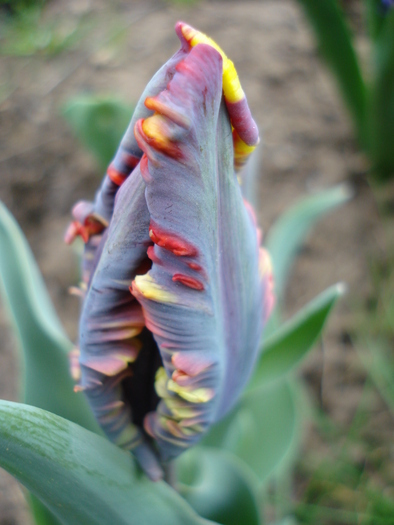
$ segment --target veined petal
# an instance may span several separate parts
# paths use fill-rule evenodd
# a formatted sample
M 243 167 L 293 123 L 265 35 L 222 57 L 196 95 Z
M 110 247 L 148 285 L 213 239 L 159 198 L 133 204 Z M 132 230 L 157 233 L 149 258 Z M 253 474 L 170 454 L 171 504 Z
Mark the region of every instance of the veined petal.
M 234 166 L 237 171 L 243 168 L 248 158 L 259 142 L 259 135 L 257 126 L 252 116 L 234 64 L 227 56 L 217 43 L 207 36 L 184 22 L 178 22 L 176 25 L 176 30 L 180 38 L 185 38 L 189 45 L 192 47 L 202 43 L 211 46 L 219 52 L 223 61 L 223 92 L 233 130 Z
M 227 412 L 232 406 L 249 377 L 256 355 L 262 327 L 263 287 L 259 274 L 257 231 L 244 204 L 233 166 L 234 155 L 231 124 L 226 106 L 222 101 L 222 56 L 212 45 L 198 44 L 176 67 L 176 73 L 166 88 L 154 98 L 155 115 L 137 122 L 135 129 L 136 138 L 147 159 L 145 163 L 146 200 L 150 218 L 150 238 L 155 244 L 149 251 L 153 266 L 147 274 L 137 276 L 133 283 L 133 293 L 142 306 L 147 328 L 152 332 L 159 347 L 166 373 L 158 378 L 156 388 L 163 399 L 155 413 L 146 417 L 145 428 L 156 439 L 163 458 L 168 459 L 175 456 L 200 438 L 209 425 Z M 191 415 L 185 419 L 180 415 L 186 412 Z
M 143 153 L 138 145 L 134 135 L 134 127 L 138 119 L 147 117 L 153 113 L 154 109 L 145 104 L 146 99 L 154 96 L 163 90 L 174 74 L 176 65 L 185 57 L 189 50 L 189 46 L 183 35 L 179 34 L 181 47 L 151 79 L 137 104 L 129 125 L 120 144 L 113 160 L 109 166 L 91 207 L 89 218 L 92 217 L 107 227 L 113 213 L 115 197 L 119 188 L 138 164 Z M 74 221 L 67 232 L 66 237 L 66 242 L 70 243 L 77 235 L 81 235 L 86 243 L 90 232 L 78 221 Z
M 83 309 L 80 322 L 79 369 L 76 365 L 78 350 L 71 357 L 72 371 L 80 381 L 76 389 L 83 389 L 100 424 L 112 441 L 134 453 L 143 468 L 152 479 L 160 478 L 161 468 L 146 433 L 153 437 L 163 460 L 172 458 L 200 439 L 209 426 L 233 406 L 253 368 L 265 313 L 272 307 L 272 282 L 264 251 L 259 263 L 259 233 L 251 207 L 244 203 L 234 169 L 242 166 L 258 140 L 258 133 L 233 64 L 212 40 L 185 24 L 179 22 L 176 28 L 182 47 L 151 81 L 141 99 L 124 138 L 93 203 L 80 202 L 73 210 L 74 220 L 67 235 L 68 242 L 80 234 L 86 243 L 83 265 Z
M 103 429 L 111 440 L 122 447 L 133 451 L 148 474 L 154 479 L 160 477 L 161 469 L 154 454 L 144 442 L 144 437 L 130 401 L 124 399 L 124 382 L 128 380 L 133 372 L 128 364 L 136 362 L 142 346 L 149 359 L 149 338 L 146 333 L 145 322 L 140 305 L 130 293 L 129 288 L 131 282 L 138 272 L 146 272 L 150 265 L 146 252 L 151 242 L 149 235 L 149 216 L 145 199 L 145 185 L 138 166 L 117 194 L 114 216 L 98 250 L 96 264 L 86 292 L 80 323 L 80 351 L 81 379 L 78 388 L 84 390 L 95 416 Z M 148 406 L 145 411 L 156 406 L 157 400 L 147 400 Z M 149 380 L 149 373 L 144 372 L 141 380 Z M 155 343 L 151 340 L 152 351 L 157 353 Z

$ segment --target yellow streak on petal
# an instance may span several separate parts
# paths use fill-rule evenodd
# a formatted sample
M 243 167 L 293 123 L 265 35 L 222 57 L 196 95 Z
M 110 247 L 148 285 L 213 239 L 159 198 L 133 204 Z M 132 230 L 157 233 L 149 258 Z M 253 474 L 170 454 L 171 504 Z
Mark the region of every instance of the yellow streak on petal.
M 176 296 L 158 284 L 153 279 L 148 273 L 144 275 L 137 275 L 135 278 L 134 283 L 138 291 L 147 299 L 148 299 L 163 303 L 168 303 L 175 304 L 179 302 Z
M 156 142 L 156 144 L 164 148 L 170 144 L 168 137 L 168 125 L 165 117 L 158 114 L 152 116 L 147 118 L 143 121 L 142 128 L 145 135 Z
M 155 377 L 155 389 L 158 396 L 163 399 L 168 398 L 169 394 L 168 390 L 167 389 L 168 377 L 164 367 L 160 367 L 157 371 Z
M 232 126 L 233 134 L 233 138 L 234 160 L 234 164 L 236 171 L 239 171 L 246 163 L 248 159 L 251 154 L 255 149 L 257 145 L 248 145 L 241 139 L 236 130 Z M 241 184 L 239 180 L 237 181 Z
M 240 168 L 245 164 L 251 153 L 255 150 L 256 146 L 250 146 L 245 143 L 238 135 L 235 136 L 233 147 L 234 145 L 234 164 L 236 168 Z
M 81 378 L 81 371 L 79 362 L 80 352 L 80 351 L 78 347 L 74 347 L 69 353 L 68 355 L 70 368 L 70 372 L 73 380 L 77 383 Z
M 182 405 L 182 402 L 178 399 L 171 397 L 164 400 L 166 406 L 170 410 L 174 417 L 180 420 L 191 418 L 198 416 L 198 412 L 195 408 L 188 406 Z
M 259 249 L 259 273 L 261 278 L 264 278 L 266 276 L 272 276 L 273 274 L 273 267 L 271 257 L 269 253 L 265 248 L 261 247 Z
M 118 437 L 116 441 L 116 445 L 122 448 L 127 450 L 131 450 L 138 446 L 142 441 L 141 435 L 138 429 L 134 425 L 130 424 L 125 427 Z
M 211 400 L 214 396 L 214 390 L 207 388 L 200 388 L 192 390 L 186 387 L 182 387 L 180 386 L 172 380 L 169 380 L 167 386 L 168 390 L 173 392 L 177 394 L 184 399 L 192 403 L 205 403 Z
M 182 28 L 182 33 L 191 46 L 192 47 L 202 43 L 211 46 L 219 52 L 223 61 L 223 89 L 226 100 L 231 103 L 236 103 L 243 99 L 245 95 L 240 83 L 240 81 L 235 67 L 232 61 L 228 58 L 224 52 L 216 42 L 206 35 L 183 23 Z

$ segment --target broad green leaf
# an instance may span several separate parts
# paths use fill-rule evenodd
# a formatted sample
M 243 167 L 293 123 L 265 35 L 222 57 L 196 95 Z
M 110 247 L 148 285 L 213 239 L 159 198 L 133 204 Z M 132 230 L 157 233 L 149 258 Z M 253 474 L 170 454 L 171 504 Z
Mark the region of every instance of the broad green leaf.
M 229 415 L 211 429 L 202 444 L 206 446 L 223 448 L 231 452 L 244 461 L 258 477 L 262 483 L 285 458 L 298 438 L 300 414 L 296 406 L 296 398 L 293 385 L 287 379 L 267 384 L 246 393 L 241 400 Z
M 345 292 L 345 286 L 340 283 L 329 288 L 315 298 L 303 308 L 291 319 L 284 324 L 273 334 L 264 341 L 260 357 L 250 384 L 251 389 L 262 383 L 275 380 L 288 372 L 298 364 L 313 346 L 321 332 L 330 313 L 337 300 Z
M 129 122 L 132 111 L 132 107 L 114 98 L 87 95 L 77 97 L 69 101 L 63 109 L 63 114 L 76 136 L 81 142 L 94 156 L 103 170 L 105 170 L 112 159 L 115 153 Z
M 271 255 L 272 259 L 275 277 L 275 292 L 280 303 L 287 283 L 288 276 L 295 257 L 315 223 L 327 213 L 349 200 L 352 194 L 349 186 L 345 185 L 339 185 L 331 189 L 322 191 L 316 194 L 306 198 L 291 208 L 281 216 L 268 233 L 266 243 L 267 248 Z
M 0 280 L 4 297 L 9 309 L 22 346 L 24 358 L 24 399 L 26 403 L 45 409 L 98 432 L 98 427 L 82 394 L 73 392 L 74 385 L 69 373 L 69 366 L 67 354 L 72 345 L 65 335 L 58 319 L 31 251 L 23 234 L 14 219 L 2 203 L 0 203 Z
M 375 74 L 371 92 L 369 113 L 370 121 L 370 139 L 371 147 L 370 152 L 372 157 L 375 173 L 377 178 L 384 181 L 394 177 L 394 149 L 393 145 L 394 127 L 394 11 L 392 8 L 387 16 L 383 27 L 375 43 L 374 64 Z
M 182 455 L 176 462 L 179 492 L 198 514 L 205 518 L 213 520 L 223 525 L 256 525 L 260 524 L 259 513 L 259 508 L 256 498 L 256 491 L 257 485 L 256 480 L 244 463 L 229 453 L 221 450 L 208 448 L 200 446 L 190 450 Z
M 357 134 L 361 144 L 365 145 L 365 128 L 367 92 L 358 60 L 353 46 L 351 37 L 344 16 L 339 7 L 337 0 L 298 0 L 305 12 L 313 28 L 321 53 L 335 76 L 345 102 L 352 117 Z
M 130 453 L 124 452 L 103 438 L 51 413 L 25 405 L 0 400 L 0 466 L 13 475 L 47 506 L 50 511 L 65 525 L 158 525 L 201 525 L 209 523 L 198 516 L 180 496 L 164 482 L 153 483 L 137 469 Z

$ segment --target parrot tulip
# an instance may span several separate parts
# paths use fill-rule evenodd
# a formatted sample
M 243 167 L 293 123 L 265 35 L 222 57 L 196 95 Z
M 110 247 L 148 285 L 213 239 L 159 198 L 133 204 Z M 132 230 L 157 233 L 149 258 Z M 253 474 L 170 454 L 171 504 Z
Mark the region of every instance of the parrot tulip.
M 260 246 L 260 235 L 251 206 L 244 201 L 236 172 L 242 167 L 258 142 L 258 132 L 233 64 L 211 39 L 181 21 L 175 27 L 182 47 L 151 80 L 137 105 L 129 127 L 93 203 L 80 202 L 73 208 L 74 219 L 67 232 L 65 241 L 70 242 L 79 234 L 85 241 L 81 294 L 83 299 L 78 350 L 71 355 L 72 372 L 77 382 L 76 389 L 83 390 L 101 427 L 113 442 L 132 451 L 151 480 L 162 477 L 162 465 L 199 441 L 212 425 L 225 415 L 238 400 L 254 366 L 263 327 L 273 305 L 272 274 L 268 253 Z

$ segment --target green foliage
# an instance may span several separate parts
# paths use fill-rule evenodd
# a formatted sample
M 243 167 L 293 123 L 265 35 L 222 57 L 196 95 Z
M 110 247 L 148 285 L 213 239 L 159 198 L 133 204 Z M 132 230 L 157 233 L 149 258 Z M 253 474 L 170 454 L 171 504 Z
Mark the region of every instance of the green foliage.
M 366 89 L 357 58 L 346 22 L 339 8 L 336 0 L 299 0 L 305 11 L 315 31 L 321 53 L 334 73 L 339 84 L 342 94 L 352 116 L 360 142 L 364 144 L 366 103 Z
M 143 523 L 147 525 L 203 525 L 208 523 L 197 516 L 182 498 L 164 482 L 151 483 L 136 467 L 131 455 L 100 437 L 67 420 L 45 411 L 22 404 L 0 401 L 0 465 L 13 475 L 41 500 L 64 525 L 84 524 L 105 525 L 139 525 Z
M 33 496 L 33 494 L 29 494 L 28 500 L 32 514 L 34 518 L 34 522 L 38 525 L 60 525 L 61 522 L 54 516 L 51 512 L 37 497 Z
M 102 97 L 91 95 L 84 95 L 70 100 L 63 109 L 63 114 L 76 136 L 87 149 L 92 153 L 99 164 L 101 169 L 105 170 L 112 159 L 129 122 L 132 111 L 131 107 L 116 99 L 109 97 Z
M 352 193 L 349 186 L 345 185 L 340 185 L 331 189 L 325 190 L 304 199 L 291 208 L 281 216 L 268 233 L 266 240 L 266 246 L 271 256 L 274 270 L 275 282 L 275 291 L 279 305 L 280 305 L 283 298 L 283 293 L 286 287 L 288 280 L 289 272 L 299 251 L 308 235 L 319 219 L 329 212 L 348 201 L 351 197 Z
M 372 81 L 364 81 L 359 60 L 355 52 L 345 17 L 338 5 L 338 0 L 298 0 L 307 15 L 315 34 L 321 53 L 337 80 L 345 103 L 352 117 L 356 134 L 361 146 L 370 157 L 373 176 L 380 181 L 386 181 L 394 176 L 394 155 L 391 139 L 394 133 L 394 10 L 390 9 L 386 14 L 381 0 L 364 0 L 365 9 L 372 47 Z
M 391 525 L 393 521 L 393 501 L 389 493 L 382 490 L 382 475 L 391 476 L 391 470 L 384 475 L 384 464 L 388 463 L 387 468 L 389 470 L 389 450 L 386 457 L 382 454 L 383 450 L 368 439 L 368 427 L 372 426 L 370 407 L 371 402 L 376 402 L 376 395 L 370 383 L 367 379 L 357 411 L 350 426 L 341 431 L 333 422 L 316 419 L 320 434 L 326 442 L 330 442 L 330 450 L 326 458 L 310 457 L 301 463 L 301 468 L 309 477 L 302 502 L 295 506 L 295 514 L 302 524 L 309 525 L 320 524 L 366 524 Z
M 373 164 L 373 168 L 377 178 L 383 180 L 387 180 L 394 175 L 394 149 L 393 145 L 394 127 L 394 8 L 387 16 L 384 24 L 375 42 L 374 55 L 374 77 L 372 85 L 369 106 L 370 130 L 370 153 Z
M 70 21 L 65 23 L 61 16 L 53 19 L 46 19 L 43 15 L 42 4 L 45 3 L 35 0 L 23 0 L 10 3 L 9 6 L 14 12 L 14 16 L 0 18 L 1 39 L 0 54 L 5 55 L 30 56 L 38 53 L 48 55 L 55 55 L 75 45 L 83 36 L 86 25 L 84 20 Z
M 263 382 L 272 381 L 281 377 L 293 369 L 313 346 L 321 333 L 328 317 L 337 300 L 344 292 L 343 284 L 337 284 L 328 289 L 313 300 L 296 314 L 292 319 L 288 321 L 264 341 L 260 357 L 254 372 L 251 382 L 252 387 Z
M 233 456 L 222 451 L 200 447 L 196 447 L 182 455 L 176 462 L 179 492 L 198 514 L 205 518 L 210 519 L 224 525 L 256 525 L 260 524 L 259 513 L 259 508 L 256 496 L 255 481 L 245 464 Z
M 30 249 L 19 227 L 4 205 L 0 202 L 0 281 L 3 293 L 16 329 L 23 352 L 24 362 L 24 399 L 26 403 L 39 407 L 71 420 L 91 430 L 100 432 L 83 395 L 72 392 L 74 385 L 69 373 L 68 352 L 73 346 L 65 335 L 49 297 L 44 283 Z
M 45 0 L 0 0 L 0 6 L 5 6 L 14 12 L 19 13 L 23 12 L 24 10 L 42 6 L 45 4 Z
M 227 450 L 243 460 L 256 475 L 260 484 L 266 484 L 276 472 L 287 465 L 291 465 L 298 453 L 302 427 L 306 417 L 307 408 L 299 394 L 299 385 L 297 381 L 284 378 L 278 381 L 262 382 L 257 386 L 248 390 L 232 412 L 223 420 L 212 428 L 209 434 L 203 441 L 204 446 L 216 447 Z
M 233 453 L 247 464 L 261 482 L 265 481 L 272 472 L 278 467 L 294 444 L 297 437 L 299 420 L 296 403 L 293 386 L 287 379 L 277 382 L 262 385 L 245 393 L 233 411 L 223 420 L 212 428 L 209 434 L 203 441 L 203 445 L 221 448 Z
M 369 33 L 372 39 L 376 39 L 379 35 L 382 28 L 384 24 L 385 17 L 384 10 L 382 6 L 382 0 L 363 0 L 364 2 L 365 11 L 367 16 L 367 21 L 368 25 Z

